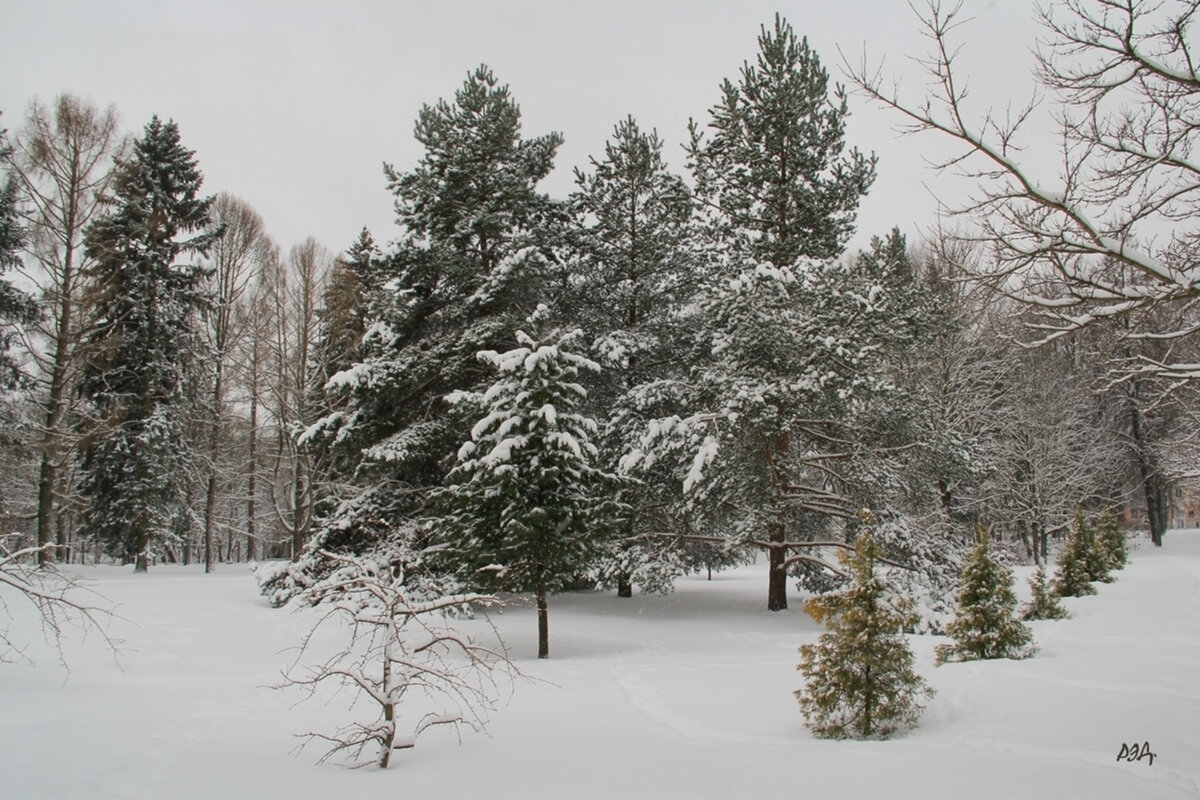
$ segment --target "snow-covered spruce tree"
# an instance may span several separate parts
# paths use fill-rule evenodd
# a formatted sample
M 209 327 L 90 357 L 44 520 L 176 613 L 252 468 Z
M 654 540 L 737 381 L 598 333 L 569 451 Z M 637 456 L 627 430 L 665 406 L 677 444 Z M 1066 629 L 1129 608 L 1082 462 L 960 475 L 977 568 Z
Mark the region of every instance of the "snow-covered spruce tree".
M 1035 572 L 1030 578 L 1028 583 L 1031 591 L 1031 600 L 1021 609 L 1021 619 L 1026 621 L 1069 618 L 1069 612 L 1061 603 L 1058 596 L 1052 591 L 1048 583 L 1044 564 L 1039 564 Z
M 989 551 L 989 536 L 986 528 L 981 523 L 977 527 L 977 543 L 964 564 L 957 599 L 956 619 L 947 626 L 946 633 L 954 640 L 952 644 L 939 645 L 936 650 L 937 663 L 999 658 L 1020 659 L 1030 657 L 1035 652 L 1032 631 L 1016 617 L 1017 599 L 1014 591 L 1012 570 L 993 559 Z
M 540 305 L 516 337 L 519 346 L 506 352 L 481 351 L 478 358 L 496 369 L 495 382 L 482 393 L 459 393 L 450 400 L 482 413 L 436 501 L 441 513 L 435 523 L 436 536 L 443 545 L 445 557 L 468 586 L 534 593 L 538 614 L 538 658 L 549 656 L 547 596 L 587 570 L 607 545 L 613 521 L 620 518 L 615 478 L 597 467 L 596 422 L 578 412 L 587 392 L 577 381 L 580 371 L 598 371 L 598 364 L 577 353 L 579 331 L 556 335 L 542 331 L 550 311 Z
M 320 762 L 345 751 L 356 761 L 368 747 L 375 746 L 375 764 L 387 769 L 393 750 L 412 748 L 421 732 L 440 724 L 482 730 L 501 690 L 499 680 L 517 674 L 497 633 L 491 628 L 488 642 L 480 642 L 455 627 L 454 618 L 460 610 L 483 609 L 498 602 L 494 596 L 456 591 L 451 580 L 428 572 L 422 553 L 396 538 L 369 557 L 324 553 L 332 568 L 327 575 L 296 597 L 297 602 L 330 606 L 304 638 L 280 688 L 302 687 L 314 695 L 328 683 L 353 692 L 379 713 L 371 721 L 350 723 L 333 733 L 308 733 L 305 742 L 320 741 L 328 746 Z M 339 637 L 330 651 L 330 635 Z
M 475 355 L 480 350 L 504 348 L 513 330 L 543 296 L 548 266 L 543 231 L 556 206 L 535 186 L 550 172 L 561 135 L 522 138 L 520 109 L 507 89 L 485 65 L 471 72 L 452 100 L 421 107 L 414 132 L 425 152 L 411 172 L 385 169 L 402 233 L 396 245 L 380 254 L 364 246 L 354 267 L 363 292 L 364 330 L 357 363 L 331 376 L 326 385 L 330 410 L 301 437 L 304 446 L 328 446 L 353 476 L 313 532 L 307 552 L 288 577 L 273 572 L 263 590 L 277 594 L 286 585 L 308 584 L 324 570 L 322 551 L 365 553 L 393 530 L 408 530 L 421 523 L 429 492 L 441 485 L 467 423 L 459 408 L 443 402 L 448 393 L 482 389 L 486 374 Z
M 0 279 L 0 389 L 11 389 L 20 382 L 21 372 L 9 352 L 15 332 L 12 326 L 28 324 L 37 318 L 38 310 L 32 298 L 18 289 L 5 279 Z M 17 208 L 17 181 L 11 177 L 0 176 L 0 275 L 20 265 L 20 252 L 24 244 L 25 238 Z M 0 164 L 7 162 L 12 148 L 7 144 L 5 131 L 0 128 Z
M 1092 586 L 1093 576 L 1092 563 L 1095 559 L 1095 542 L 1094 531 L 1088 523 L 1082 511 L 1077 510 L 1070 532 L 1058 557 L 1053 584 L 1053 593 L 1060 597 L 1079 597 L 1096 593 L 1096 588 Z
M 1103 554 L 1108 570 L 1122 570 L 1128 563 L 1128 547 L 1125 532 L 1116 516 L 1110 511 L 1105 510 L 1097 519 L 1095 525 L 1095 532 L 1098 548 Z
M 203 268 L 180 257 L 205 254 L 219 232 L 209 228 L 212 199 L 199 197 L 202 178 L 193 152 L 182 146 L 176 123 L 152 118 L 113 178 L 113 212 L 93 223 L 86 233 L 86 252 L 91 261 L 85 274 L 86 326 L 80 343 L 87 358 L 79 386 L 90 413 L 79 472 L 79 492 L 84 501 L 84 524 L 87 535 L 99 538 L 108 553 L 144 572 L 154 547 L 167 540 L 183 503 L 185 472 L 191 450 L 188 421 L 194 402 L 194 365 L 200 351 L 196 317 L 207 301 L 201 287 Z
M 597 440 L 601 464 L 615 468 L 622 456 L 637 445 L 648 419 L 676 409 L 680 400 L 674 379 L 685 374 L 692 330 L 686 309 L 695 290 L 696 256 L 691 241 L 691 193 L 682 179 L 668 170 L 662 154 L 662 143 L 655 132 L 644 132 L 631 117 L 618 123 L 606 145 L 603 159 L 592 158 L 589 171 L 575 170 L 577 189 L 569 199 L 574 224 L 568 236 L 570 288 L 564 299 L 573 322 L 580 325 L 602 370 L 589 392 L 588 409 L 606 421 Z M 620 533 L 598 565 L 597 576 L 602 584 L 615 585 L 619 596 L 631 597 L 634 585 L 649 591 L 667 591 L 676 577 L 687 570 L 694 543 L 679 534 L 686 534 L 685 522 L 662 501 L 673 493 L 668 474 L 652 470 L 624 487 L 621 501 L 628 511 L 615 523 Z
M 842 592 L 814 597 L 807 602 L 805 611 L 828 628 L 814 644 L 801 645 L 799 670 L 805 675 L 805 687 L 795 692 L 808 726 L 818 738 L 882 739 L 914 726 L 923 708 L 923 701 L 935 693 L 913 669 L 913 655 L 903 631 L 915 621 L 910 600 L 896 597 L 876 570 L 876 563 L 883 554 L 872 533 L 870 515 L 864 514 L 864 526 L 857 539 L 853 553 L 843 551 L 840 556 L 841 567 L 851 574 L 852 584 Z

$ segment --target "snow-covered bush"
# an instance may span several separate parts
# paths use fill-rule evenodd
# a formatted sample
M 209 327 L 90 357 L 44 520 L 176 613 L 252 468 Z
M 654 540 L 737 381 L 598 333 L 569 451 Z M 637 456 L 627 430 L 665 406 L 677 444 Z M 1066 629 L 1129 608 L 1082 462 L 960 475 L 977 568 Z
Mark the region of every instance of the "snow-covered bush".
M 903 632 L 914 623 L 911 599 L 898 597 L 876 570 L 876 563 L 884 554 L 868 526 L 859 534 L 853 554 L 844 550 L 840 557 L 842 567 L 853 576 L 852 585 L 843 592 L 815 597 L 807 602 L 805 611 L 828 627 L 815 644 L 802 645 L 799 669 L 805 676 L 806 686 L 795 693 L 808 725 L 819 738 L 883 739 L 916 725 L 925 700 L 934 692 L 913 669 L 913 655 Z

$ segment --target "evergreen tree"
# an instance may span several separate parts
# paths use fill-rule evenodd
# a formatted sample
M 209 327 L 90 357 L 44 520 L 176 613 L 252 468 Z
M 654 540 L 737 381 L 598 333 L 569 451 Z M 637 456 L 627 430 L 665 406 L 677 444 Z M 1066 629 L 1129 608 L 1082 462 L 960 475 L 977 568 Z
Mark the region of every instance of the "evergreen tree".
M 801 661 L 797 668 L 805 675 L 806 687 L 795 692 L 809 727 L 818 738 L 882 739 L 916 725 L 925 700 L 935 693 L 913 669 L 913 654 L 902 631 L 916 622 L 910 600 L 895 598 L 885 580 L 876 572 L 875 564 L 883 555 L 870 527 L 870 515 L 863 514 L 866 525 L 857 538 L 853 553 L 843 552 L 840 558 L 843 568 L 851 574 L 852 586 L 841 592 L 811 598 L 804 610 L 828 628 L 815 643 L 800 646 Z
M 1128 550 L 1125 532 L 1117 518 L 1109 511 L 1104 511 L 1098 519 L 1095 526 L 1097 541 L 1097 546 L 1103 555 L 1108 570 L 1122 570 L 1128 562 Z
M 597 442 L 601 450 L 601 463 L 614 468 L 622 456 L 636 446 L 649 418 L 677 409 L 680 397 L 669 387 L 685 373 L 691 321 L 685 310 L 695 291 L 696 261 L 691 241 L 691 194 L 683 180 L 668 170 L 662 155 L 662 143 L 655 132 L 644 132 L 630 116 L 616 125 L 602 159 L 592 159 L 590 172 L 575 170 L 577 189 L 569 199 L 574 221 L 571 233 L 570 291 L 567 297 L 573 320 L 580 324 L 602 371 L 590 396 L 589 408 L 608 420 Z M 621 533 L 599 567 L 600 582 L 616 584 L 619 597 L 631 596 L 634 583 L 646 590 L 668 591 L 674 578 L 688 567 L 688 540 L 666 534 L 685 531 L 678 517 L 666 512 L 662 498 L 671 494 L 668 475 L 657 471 L 627 485 L 622 499 L 629 512 L 616 524 Z
M 978 541 L 964 565 L 957 598 L 958 604 L 956 618 L 947 627 L 947 633 L 955 642 L 950 645 L 939 645 L 936 651 L 937 662 L 1003 658 L 1022 659 L 1031 656 L 1034 651 L 1032 632 L 1015 615 L 1017 600 L 1013 587 L 1013 575 L 1010 569 L 996 561 L 989 552 L 989 538 L 986 530 L 981 524 L 977 530 Z
M 460 409 L 443 401 L 453 392 L 480 390 L 487 375 L 474 354 L 503 347 L 519 321 L 530 313 L 546 292 L 550 264 L 545 234 L 558 209 L 536 186 L 551 170 L 560 134 L 522 139 L 519 106 L 485 65 L 471 72 L 451 103 L 444 100 L 421 108 L 414 133 L 425 151 L 418 165 L 407 173 L 385 166 L 403 236 L 390 252 L 378 253 L 365 241 L 357 252 L 355 270 L 363 288 L 364 330 L 357 363 L 332 375 L 325 386 L 332 410 L 308 428 L 301 440 L 308 446 L 320 442 L 336 449 L 354 469 L 356 487 L 335 500 L 336 509 L 321 521 L 294 572 L 322 571 L 321 550 L 362 553 L 380 545 L 380 536 L 417 536 L 428 493 L 442 483 L 466 423 Z M 273 575 L 267 591 L 278 592 L 278 580 L 310 583 L 314 574 Z
M 182 506 L 189 447 L 187 422 L 195 393 L 193 364 L 198 352 L 197 313 L 205 306 L 200 265 L 178 261 L 182 255 L 205 254 L 220 231 L 209 229 L 212 198 L 199 197 L 202 178 L 193 153 L 181 144 L 177 124 L 153 118 L 114 177 L 113 212 L 93 223 L 86 234 L 86 251 L 92 260 L 86 274 L 85 300 L 90 316 L 81 342 L 87 357 L 80 390 L 92 409 L 80 471 L 79 490 L 85 501 L 85 528 L 101 540 L 109 553 L 145 572 L 153 547 L 165 541 Z
M 1026 621 L 1069 618 L 1069 613 L 1061 603 L 1058 596 L 1051 590 L 1048 584 L 1044 565 L 1038 565 L 1037 569 L 1028 582 L 1031 590 L 1031 599 L 1021 610 L 1021 619 Z
M 855 149 L 845 152 L 844 131 L 848 109 L 844 88 L 836 85 L 830 93 L 827 73 L 804 37 L 798 40 L 790 24 L 777 14 L 772 29 L 761 28 L 756 64 L 744 63 L 739 83 L 723 82 L 721 101 L 711 109 L 710 136 L 707 140 L 695 121 L 690 122 L 688 152 L 699 198 L 712 211 L 724 237 L 738 240 L 747 256 L 782 267 L 802 256 L 824 259 L 838 257 L 853 232 L 858 203 L 875 178 L 875 156 L 865 156 Z
M 848 498 L 839 465 L 847 464 L 850 415 L 872 393 L 890 384 L 879 365 L 884 331 L 900 316 L 889 304 L 896 299 L 865 272 L 828 261 L 842 252 L 859 200 L 874 178 L 874 160 L 853 151 L 843 156 L 845 100 L 839 87 L 829 96 L 827 77 L 816 56 L 779 16 L 772 30 L 762 29 L 757 64 L 743 66 L 740 83 L 724 82 L 722 102 L 712 108 L 708 139 L 693 122 L 688 152 L 702 215 L 700 245 L 704 261 L 698 310 L 703 317 L 690 355 L 696 362 L 687 378 L 685 412 L 652 420 L 648 437 L 625 464 L 644 470 L 669 454 L 684 491 L 683 508 L 702 530 L 729 532 L 734 545 L 763 547 L 769 552 L 768 609 L 785 609 L 788 551 L 803 540 L 823 536 L 832 519 L 851 517 L 856 504 Z
M 525 330 L 517 331 L 518 347 L 503 353 L 483 350 L 478 357 L 497 371 L 496 381 L 482 393 L 459 393 L 450 399 L 484 413 L 459 451 L 457 463 L 437 501 L 443 512 L 435 527 L 448 556 L 465 582 L 489 589 L 532 592 L 536 597 L 539 627 L 539 658 L 549 657 L 547 594 L 567 586 L 575 576 L 589 568 L 604 545 L 609 522 L 617 511 L 611 498 L 613 477 L 597 468 L 596 422 L 578 412 L 587 392 L 575 381 L 581 371 L 598 371 L 598 364 L 575 352 L 580 334 L 548 335 L 541 331 L 549 311 L 540 305 Z
M 9 353 L 15 332 L 12 326 L 28 324 L 37 318 L 38 310 L 32 298 L 12 285 L 9 281 L 0 278 L 0 389 L 10 389 L 21 383 L 22 375 L 17 363 Z M 2 177 L 0 181 L 0 275 L 20 265 L 20 252 L 25 242 L 25 235 L 20 222 L 17 203 L 17 182 L 10 177 Z M 12 148 L 7 144 L 4 130 L 0 128 L 0 163 L 7 163 Z
M 1092 586 L 1095 543 L 1093 531 L 1080 509 L 1076 514 L 1072 527 L 1062 550 L 1059 555 L 1053 585 L 1054 594 L 1060 597 L 1079 597 L 1096 593 L 1096 589 Z

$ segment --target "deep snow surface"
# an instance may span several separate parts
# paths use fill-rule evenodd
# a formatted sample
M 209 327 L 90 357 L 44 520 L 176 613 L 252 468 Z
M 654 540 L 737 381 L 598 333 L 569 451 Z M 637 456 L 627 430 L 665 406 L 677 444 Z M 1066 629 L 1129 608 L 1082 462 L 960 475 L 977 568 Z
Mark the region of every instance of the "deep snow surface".
M 1161 550 L 1143 546 L 1115 584 L 1101 585 L 1098 597 L 1066 600 L 1074 619 L 1034 624 L 1041 652 L 1032 660 L 933 665 L 934 637 L 913 637 L 919 668 L 938 692 L 916 730 L 897 740 L 865 743 L 817 741 L 808 734 L 791 693 L 800 683 L 796 647 L 818 634 L 794 595 L 789 612 L 767 613 L 762 566 L 682 581 L 674 595 L 621 600 L 604 593 L 572 594 L 551 599 L 551 660 L 537 662 L 533 610 L 513 604 L 495 618 L 522 669 L 536 681 L 517 685 L 511 699 L 493 714 L 488 736 L 434 729 L 384 771 L 315 765 L 318 749 L 292 754 L 298 732 L 330 729 L 354 717 L 347 695 L 325 702 L 271 689 L 313 614 L 268 609 L 247 570 L 229 565 L 209 577 L 192 568 L 160 568 L 143 577 L 114 568 L 80 568 L 125 617 L 110 626 L 125 652 L 115 661 L 97 638 L 70 637 L 67 674 L 36 638 L 28 651 L 38 665 L 0 664 L 0 798 L 149 798 L 192 799 L 382 797 L 508 798 L 739 798 L 746 797 L 903 798 L 1200 798 L 1200 531 L 1177 531 Z M 1148 742 L 1155 761 L 1117 761 L 1122 743 Z M 24 608 L 7 594 L 16 636 L 37 637 Z

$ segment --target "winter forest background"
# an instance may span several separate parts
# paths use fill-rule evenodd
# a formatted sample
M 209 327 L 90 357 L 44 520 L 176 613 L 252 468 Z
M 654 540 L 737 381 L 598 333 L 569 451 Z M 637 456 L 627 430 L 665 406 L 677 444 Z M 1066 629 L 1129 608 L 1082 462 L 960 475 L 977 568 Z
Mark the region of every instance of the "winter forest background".
M 630 116 L 615 121 L 604 149 L 574 171 L 574 191 L 554 198 L 538 187 L 555 167 L 562 134 L 524 130 L 519 100 L 486 64 L 470 68 L 460 86 L 435 87 L 413 124 L 421 158 L 383 169 L 397 226 L 345 242 L 278 245 L 249 200 L 205 186 L 202 160 L 167 110 L 128 131 L 115 110 L 67 93 L 4 112 L 0 240 L 3 395 L 0 399 L 0 571 L 7 586 L 32 596 L 56 636 L 67 619 L 104 628 L 104 603 L 78 599 L 77 566 L 121 564 L 137 572 L 197 564 L 206 573 L 248 563 L 270 606 L 310 605 L 345 614 L 355 633 L 342 656 L 289 683 L 313 689 L 349 675 L 379 708 L 382 722 L 327 737 L 334 750 L 393 744 L 403 681 L 455 697 L 460 713 L 422 717 L 416 728 L 482 725 L 495 675 L 513 666 L 506 648 L 444 626 L 507 597 L 528 598 L 536 612 L 538 657 L 552 656 L 553 605 L 574 591 L 601 590 L 621 598 L 670 593 L 682 578 L 762 564 L 761 607 L 782 612 L 798 597 L 817 620 L 836 620 L 887 589 L 910 599 L 880 617 L 879 663 L 908 682 L 888 697 L 922 693 L 903 634 L 951 635 L 937 661 L 1028 657 L 1033 646 L 1014 620 L 1013 567 L 1032 575 L 1029 619 L 1052 619 L 1055 599 L 1080 596 L 1125 564 L 1126 530 L 1161 548 L 1168 529 L 1200 525 L 1197 417 L 1200 372 L 1194 142 L 1200 90 L 1190 37 L 1198 3 L 1065 0 L 1045 6 L 1036 52 L 1040 97 L 1028 108 L 968 116 L 956 60 L 961 9 L 919 4 L 913 20 L 927 35 L 925 95 L 904 96 L 871 61 L 811 49 L 799 20 L 776 15 L 690 124 L 681 148 Z M 946 147 L 940 170 L 969 176 L 978 189 L 912 237 L 895 229 L 857 232 L 856 214 L 881 165 L 845 135 L 851 102 L 872 102 Z M 856 679 L 835 674 L 850 651 L 805 649 L 803 669 L 834 687 L 826 706 L 817 687 L 799 699 L 807 717 L 829 714 Z M 1043 170 L 1022 157 L 1044 106 L 1052 106 L 1059 163 Z M 972 651 L 975 623 L 1001 640 Z M 868 724 L 832 735 L 888 736 Z M 972 601 L 995 608 L 967 624 Z

